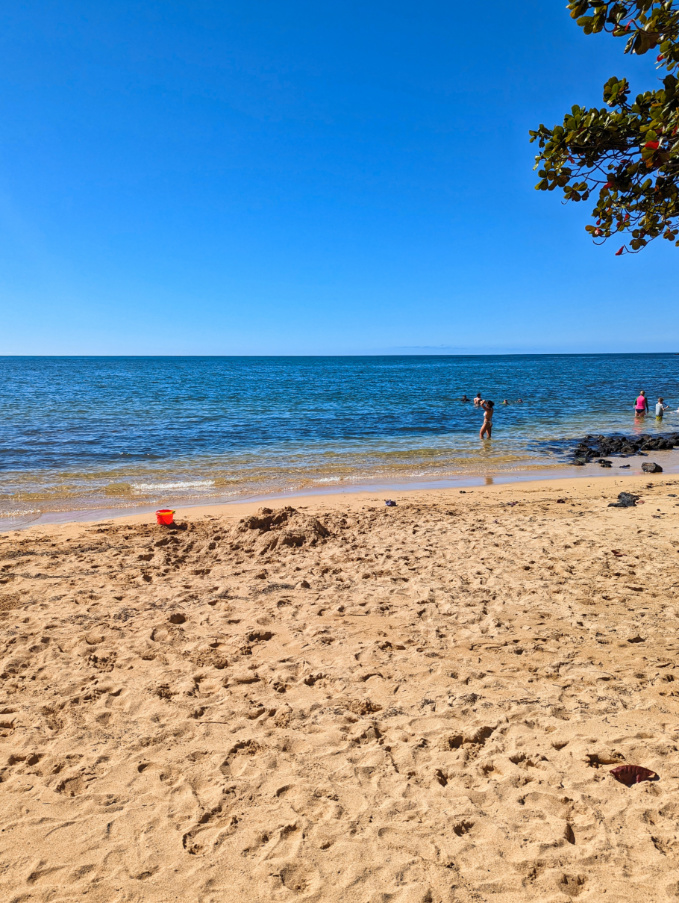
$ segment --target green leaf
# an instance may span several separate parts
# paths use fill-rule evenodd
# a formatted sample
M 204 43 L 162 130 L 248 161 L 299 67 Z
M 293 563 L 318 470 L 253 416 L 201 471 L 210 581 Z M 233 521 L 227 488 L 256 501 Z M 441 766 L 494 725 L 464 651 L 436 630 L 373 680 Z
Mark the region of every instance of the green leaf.
M 649 62 L 651 70 L 665 68 L 661 87 L 641 92 L 630 105 L 630 85 L 626 79 L 611 77 L 604 86 L 603 94 L 605 105 L 602 109 L 574 105 L 559 124 L 550 129 L 543 125 L 530 133 L 530 142 L 537 141 L 539 150 L 534 160 L 541 179 L 537 187 L 551 191 L 559 189 L 566 200 L 587 200 L 592 193 L 596 199 L 593 215 L 598 225 L 587 230 L 595 238 L 608 237 L 612 231 L 632 233 L 636 251 L 658 236 L 678 244 L 679 231 L 679 11 L 679 0 L 568 0 L 568 10 L 586 34 L 605 30 L 614 37 L 625 37 L 619 46 L 627 53 L 643 54 L 658 46 L 662 58 Z M 646 148 L 647 142 L 660 142 L 659 148 Z M 607 173 L 610 187 L 604 187 L 602 173 Z

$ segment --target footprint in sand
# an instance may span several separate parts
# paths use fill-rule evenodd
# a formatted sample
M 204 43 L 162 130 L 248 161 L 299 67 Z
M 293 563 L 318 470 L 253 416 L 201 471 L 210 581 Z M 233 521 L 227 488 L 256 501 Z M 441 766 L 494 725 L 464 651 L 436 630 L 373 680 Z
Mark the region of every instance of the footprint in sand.
M 87 783 L 83 775 L 73 777 L 63 780 L 58 783 L 55 789 L 57 793 L 64 794 L 65 796 L 74 797 L 83 793 L 87 787 Z
M 584 889 L 586 880 L 583 876 L 563 874 L 558 882 L 559 889 L 569 897 L 577 897 Z
M 239 758 L 242 759 L 246 757 L 253 757 L 257 755 L 262 751 L 262 747 L 255 741 L 251 739 L 238 742 L 232 746 L 220 767 L 222 774 L 227 775 L 231 774 L 235 763 Z
M 294 861 L 288 863 L 271 874 L 271 879 L 274 883 L 274 889 L 275 899 L 279 899 L 276 889 L 276 883 L 279 889 L 287 891 L 280 899 L 289 899 L 291 895 L 299 899 L 311 898 L 316 899 L 321 886 L 320 874 L 309 864 Z

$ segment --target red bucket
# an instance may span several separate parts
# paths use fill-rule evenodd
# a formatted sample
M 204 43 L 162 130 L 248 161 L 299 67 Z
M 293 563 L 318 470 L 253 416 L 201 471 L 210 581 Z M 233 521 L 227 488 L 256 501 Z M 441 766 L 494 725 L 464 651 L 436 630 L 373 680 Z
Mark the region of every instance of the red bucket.
M 175 511 L 171 509 L 161 509 L 156 511 L 157 524 L 168 526 L 173 524 L 173 520 Z

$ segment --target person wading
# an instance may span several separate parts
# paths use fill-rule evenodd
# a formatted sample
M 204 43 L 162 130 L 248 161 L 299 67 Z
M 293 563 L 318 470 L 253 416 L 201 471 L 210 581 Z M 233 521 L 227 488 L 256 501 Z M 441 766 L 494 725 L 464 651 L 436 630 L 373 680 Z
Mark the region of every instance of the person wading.
M 482 401 L 482 407 L 484 411 L 484 420 L 480 432 L 480 438 L 482 439 L 486 438 L 490 439 L 492 435 L 492 421 L 494 406 L 494 402 L 489 400 Z
M 635 403 L 635 414 L 637 417 L 644 416 L 648 411 L 649 407 L 648 400 L 646 397 L 645 391 L 641 390 L 639 395 Z

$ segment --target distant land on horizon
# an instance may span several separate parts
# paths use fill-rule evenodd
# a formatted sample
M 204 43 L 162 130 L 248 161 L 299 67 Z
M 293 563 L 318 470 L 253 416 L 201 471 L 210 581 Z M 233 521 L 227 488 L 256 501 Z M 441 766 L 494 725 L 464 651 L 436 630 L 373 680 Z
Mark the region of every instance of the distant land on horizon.
M 149 353 L 127 354 L 123 353 L 99 354 L 0 354 L 0 360 L 33 359 L 156 359 L 265 358 L 277 359 L 294 358 L 369 358 L 392 357 L 426 357 L 475 358 L 486 357 L 490 358 L 503 357 L 563 357 L 594 356 L 609 357 L 613 356 L 630 357 L 679 356 L 679 351 L 667 350 L 640 351 L 634 350 L 597 350 L 589 349 L 564 351 L 560 350 L 474 350 L 460 349 L 449 346 L 408 346 L 401 348 L 360 352 L 330 353 L 175 353 L 157 354 Z

